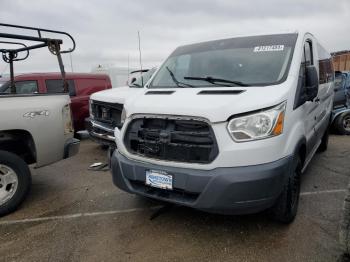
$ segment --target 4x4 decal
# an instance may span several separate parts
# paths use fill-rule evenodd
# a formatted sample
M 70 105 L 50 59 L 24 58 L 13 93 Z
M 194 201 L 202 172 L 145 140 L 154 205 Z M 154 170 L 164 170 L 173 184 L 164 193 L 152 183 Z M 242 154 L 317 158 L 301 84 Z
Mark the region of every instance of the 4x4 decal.
M 42 111 L 38 111 L 28 112 L 23 115 L 23 117 L 32 118 L 36 117 L 37 116 L 49 116 L 50 112 L 48 110 L 44 110 Z

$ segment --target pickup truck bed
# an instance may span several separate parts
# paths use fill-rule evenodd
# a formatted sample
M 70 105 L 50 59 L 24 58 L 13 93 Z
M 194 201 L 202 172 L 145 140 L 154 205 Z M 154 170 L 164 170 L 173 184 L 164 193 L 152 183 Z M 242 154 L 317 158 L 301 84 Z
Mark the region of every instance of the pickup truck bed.
M 0 94 L 0 216 L 11 212 L 15 210 L 25 198 L 31 186 L 31 174 L 28 165 L 35 164 L 36 168 L 44 166 L 74 155 L 79 151 L 79 147 L 80 141 L 73 138 L 74 130 L 72 124 L 72 120 L 70 106 L 70 97 L 66 94 L 34 94 L 22 95 Z

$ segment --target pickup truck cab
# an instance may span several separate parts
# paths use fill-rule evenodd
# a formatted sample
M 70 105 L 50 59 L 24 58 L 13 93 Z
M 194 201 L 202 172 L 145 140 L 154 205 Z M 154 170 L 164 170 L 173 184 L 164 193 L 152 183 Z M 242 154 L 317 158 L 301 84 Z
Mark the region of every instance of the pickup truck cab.
M 106 146 L 115 147 L 114 128 L 121 128 L 122 124 L 121 119 L 122 118 L 123 106 L 126 100 L 141 92 L 142 92 L 144 86 L 152 76 L 156 70 L 156 67 L 141 73 L 143 74 L 134 73 L 132 80 L 129 86 L 115 88 L 108 90 L 98 92 L 91 95 L 90 102 L 90 116 L 86 123 L 87 129 L 92 139 L 98 143 Z
M 75 132 L 77 132 L 85 129 L 85 120 L 89 115 L 89 99 L 91 94 L 102 90 L 111 89 L 111 82 L 109 76 L 104 74 L 76 73 L 66 73 L 66 77 L 68 85 L 69 93 L 71 100 L 71 108 L 73 116 L 73 123 Z M 29 74 L 21 74 L 16 76 L 15 80 L 18 94 L 31 94 L 35 93 L 42 94 L 49 93 L 47 94 L 62 93 L 62 82 L 60 73 L 31 73 Z M 6 93 L 10 93 L 10 81 L 0 86 L 0 92 Z
M 125 113 L 121 120 L 124 124 L 121 129 L 114 129 L 117 147 L 111 159 L 112 172 L 114 184 L 124 191 L 155 199 L 215 213 L 232 214 L 253 213 L 268 209 L 273 218 L 280 222 L 291 223 L 296 216 L 300 191 L 300 177 L 317 150 L 323 151 L 327 149 L 329 124 L 334 94 L 334 74 L 330 55 L 312 34 L 300 32 L 249 36 L 198 43 L 179 47 L 167 59 L 147 84 L 145 89 L 124 104 Z

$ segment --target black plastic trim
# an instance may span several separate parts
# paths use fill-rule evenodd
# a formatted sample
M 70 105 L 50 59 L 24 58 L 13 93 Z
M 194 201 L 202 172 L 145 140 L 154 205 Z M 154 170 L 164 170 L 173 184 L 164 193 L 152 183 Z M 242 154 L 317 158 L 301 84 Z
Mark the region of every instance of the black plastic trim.
M 246 91 L 247 90 L 203 90 L 199 92 L 198 91 L 198 95 L 235 95 L 240 94 Z
M 144 94 L 146 95 L 170 95 L 174 93 L 176 91 L 148 91 L 148 92 Z

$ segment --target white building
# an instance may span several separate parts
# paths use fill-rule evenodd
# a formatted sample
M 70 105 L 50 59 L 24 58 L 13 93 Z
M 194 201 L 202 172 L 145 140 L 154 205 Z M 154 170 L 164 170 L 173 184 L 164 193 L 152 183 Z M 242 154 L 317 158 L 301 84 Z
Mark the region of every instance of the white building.
M 111 65 L 98 65 L 98 66 L 92 69 L 91 72 L 94 73 L 101 73 L 109 75 L 112 85 L 113 88 L 118 87 L 125 86 L 128 84 L 129 76 L 130 72 L 139 69 L 123 67 L 119 67 Z

